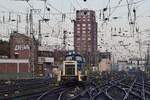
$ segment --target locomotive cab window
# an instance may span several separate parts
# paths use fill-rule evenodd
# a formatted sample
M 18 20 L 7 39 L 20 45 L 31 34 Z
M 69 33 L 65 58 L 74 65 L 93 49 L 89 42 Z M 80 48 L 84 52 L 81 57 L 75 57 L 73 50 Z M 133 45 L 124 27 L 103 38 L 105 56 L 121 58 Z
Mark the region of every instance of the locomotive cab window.
M 75 65 L 65 65 L 65 74 L 68 75 L 75 75 Z

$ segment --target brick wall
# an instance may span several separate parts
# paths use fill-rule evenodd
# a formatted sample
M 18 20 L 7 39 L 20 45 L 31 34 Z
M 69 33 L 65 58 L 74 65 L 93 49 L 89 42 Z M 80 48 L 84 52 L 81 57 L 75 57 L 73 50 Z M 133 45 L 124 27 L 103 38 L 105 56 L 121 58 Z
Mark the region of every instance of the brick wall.
M 35 41 L 31 38 L 23 34 L 16 33 L 12 33 L 10 37 L 10 58 L 13 59 L 30 59 L 30 62 L 32 69 L 33 70 L 31 71 L 36 70 L 32 68 L 36 68 L 38 59 L 37 56 L 37 50 L 38 50 L 36 41 Z M 25 68 L 21 71 L 26 71 L 27 69 Z
M 20 72 L 28 72 L 28 69 L 31 70 L 28 65 L 29 64 L 23 63 L 19 64 L 20 68 L 19 67 Z
M 4 73 L 9 72 L 7 73 L 13 72 L 17 72 L 17 63 L 0 63 L 0 73 Z M 19 66 L 19 72 L 28 72 L 29 66 L 27 63 L 20 63 Z M 29 71 L 30 71 L 30 70 L 29 69 Z
M 0 72 L 17 72 L 17 64 L 13 63 L 15 64 L 12 63 L 10 64 L 8 63 L 9 64 L 2 63 L 0 65 Z

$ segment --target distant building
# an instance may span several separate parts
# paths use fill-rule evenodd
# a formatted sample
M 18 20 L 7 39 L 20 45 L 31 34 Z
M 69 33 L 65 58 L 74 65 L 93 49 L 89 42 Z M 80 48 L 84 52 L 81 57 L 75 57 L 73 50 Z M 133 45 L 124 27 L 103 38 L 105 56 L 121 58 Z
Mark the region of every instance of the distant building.
M 47 46 L 39 46 L 38 49 L 38 69 L 37 74 L 40 76 L 44 76 L 42 75 L 48 74 L 46 75 L 50 74 L 51 69 L 52 71 L 52 67 L 54 64 L 54 58 L 53 49 Z
M 105 71 L 110 72 L 111 70 L 111 63 L 112 65 L 111 57 L 111 53 L 109 52 L 99 52 L 98 56 L 99 66 L 99 71 L 102 72 L 107 72 Z
M 80 54 L 84 56 L 86 59 L 87 63 L 91 65 L 91 64 L 95 64 L 96 62 L 95 57 L 97 50 L 97 24 L 95 14 L 96 13 L 92 10 L 77 10 L 76 13 L 76 19 L 74 23 L 74 43 L 75 51 Z
M 29 37 L 23 34 L 16 33 L 12 33 L 10 37 L 10 57 L 13 58 L 22 59 L 29 58 L 33 58 L 31 57 L 36 58 L 33 56 L 37 56 L 36 52 L 37 50 L 37 46 L 32 38 Z
M 110 72 L 111 70 L 111 61 L 107 58 L 104 59 L 103 58 L 99 64 L 99 71 L 102 72 L 106 72 L 106 71 Z
M 23 79 L 27 78 L 31 78 L 33 74 L 32 74 L 31 70 L 32 72 L 29 59 L 0 59 L 0 79 L 16 79 L 23 78 Z
M 54 52 L 54 65 L 57 66 L 63 65 L 62 64 L 65 59 L 65 56 L 67 51 L 63 50 L 61 50 L 55 49 Z
M 9 40 L 10 44 L 10 58 L 13 59 L 29 59 L 31 65 L 31 69 L 33 73 L 36 69 L 37 64 L 38 60 L 37 55 L 37 49 L 38 51 L 37 46 L 37 42 L 33 39 L 23 34 L 17 33 L 12 33 L 10 36 L 10 42 Z
M 23 34 L 17 33 L 15 32 L 10 35 L 9 43 L 9 47 L 8 47 L 10 51 L 10 57 L 8 60 L 8 56 L 0 56 L 0 79 L 8 79 L 25 78 L 30 78 L 34 76 L 35 75 L 35 71 L 37 67 L 37 60 L 38 62 L 37 55 L 37 41 Z
M 128 61 L 124 60 L 119 60 L 117 61 L 118 67 L 118 71 L 127 71 L 128 67 Z
M 54 59 L 53 52 L 54 52 L 51 48 L 44 46 L 39 46 L 38 49 L 38 64 L 47 64 L 44 66 L 49 66 L 54 64 Z
M 130 58 L 129 61 L 130 64 L 135 65 L 136 65 L 136 69 L 138 69 L 139 66 L 140 68 L 140 69 L 144 71 L 145 69 L 145 67 L 144 67 L 146 63 L 149 64 L 145 61 L 149 59 L 141 58 Z
M 10 46 L 8 41 L 6 41 L 0 40 L 0 58 L 9 58 L 10 56 L 10 49 L 9 51 L 10 47 L 9 49 Z

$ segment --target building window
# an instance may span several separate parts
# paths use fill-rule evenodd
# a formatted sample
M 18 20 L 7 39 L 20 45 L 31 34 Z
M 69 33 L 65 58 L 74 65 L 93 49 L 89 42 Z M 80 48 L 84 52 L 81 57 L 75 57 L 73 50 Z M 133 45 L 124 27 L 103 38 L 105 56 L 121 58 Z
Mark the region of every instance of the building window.
M 88 35 L 90 38 L 91 31 L 88 31 Z
M 88 38 L 88 40 L 91 40 L 91 38 Z
M 82 30 L 86 30 L 86 28 L 84 27 L 82 27 Z
M 82 40 L 86 40 L 85 36 L 83 39 L 82 37 Z
M 78 28 L 80 25 L 81 24 L 77 24 Z
M 87 41 L 82 41 L 82 44 L 85 45 L 87 44 Z M 85 39 L 86 39 L 86 38 L 85 37 Z
M 77 31 L 77 33 L 80 33 L 80 31 Z
M 88 28 L 91 28 L 91 26 L 88 26 Z
M 84 47 L 83 49 L 85 52 L 87 48 Z
M 81 38 L 77 38 L 77 41 L 81 40 L 79 39 Z
M 82 21 L 86 21 L 84 18 Z
M 80 33 L 78 33 L 74 36 L 79 37 L 80 37 Z
M 77 21 L 80 21 L 81 18 L 76 18 Z
M 91 52 L 91 48 L 88 48 L 88 52 Z
M 77 30 L 80 30 L 80 28 L 77 28 Z
M 83 29 L 82 33 L 86 33 L 85 29 L 84 31 Z
M 80 48 L 77 48 L 78 51 L 80 51 Z
M 91 30 L 91 27 L 88 27 L 88 30 Z
M 85 25 L 87 24 L 82 24 L 83 27 L 87 26 Z
M 91 25 L 92 24 L 88 24 L 89 28 Z
M 81 35 L 83 36 L 81 37 L 87 37 L 86 33 L 85 33 Z
M 88 44 L 88 48 L 91 48 L 91 46 L 92 45 Z
M 80 48 L 80 45 L 77 45 L 76 48 Z

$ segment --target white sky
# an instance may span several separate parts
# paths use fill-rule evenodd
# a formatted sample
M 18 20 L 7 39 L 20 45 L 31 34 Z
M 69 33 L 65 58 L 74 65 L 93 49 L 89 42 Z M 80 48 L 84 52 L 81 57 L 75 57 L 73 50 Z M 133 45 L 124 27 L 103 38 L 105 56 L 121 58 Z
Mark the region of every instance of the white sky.
M 107 24 L 107 26 L 101 26 L 102 22 L 99 18 L 99 10 L 105 8 L 109 0 L 87 0 L 87 2 L 83 2 L 83 0 L 47 0 L 47 4 L 45 5 L 51 9 L 49 13 L 46 10 L 45 17 L 46 18 L 50 18 L 50 22 L 47 23 L 49 24 L 42 24 L 42 30 L 43 36 L 48 35 L 49 35 L 49 37 L 45 37 L 44 42 L 50 44 L 54 41 L 53 43 L 57 44 L 61 44 L 62 40 L 62 31 L 65 29 L 69 32 L 73 33 L 73 24 L 70 19 L 75 19 L 75 10 L 77 10 L 85 8 L 91 9 L 96 11 L 97 20 L 98 24 L 98 36 L 99 34 L 98 41 L 99 45 L 102 47 L 101 51 L 105 51 L 107 49 L 113 52 L 115 57 L 117 57 L 117 59 L 125 59 L 129 57 L 127 56 L 138 56 L 139 54 L 137 43 L 134 42 L 137 41 L 137 34 L 134 38 L 132 37 L 128 38 L 122 37 L 115 37 L 111 38 L 111 31 L 110 33 L 111 27 L 118 29 L 115 32 L 113 28 L 113 34 L 119 34 L 119 35 L 124 33 L 128 35 L 130 35 L 127 15 L 128 15 L 128 10 L 126 4 L 126 0 L 122 0 L 122 3 L 119 5 L 125 5 L 125 6 L 117 8 L 110 18 L 111 20 Z M 1 0 L 0 5 L 0 33 L 1 31 L 0 37 L 9 36 L 10 32 L 15 29 L 16 29 L 16 22 L 8 22 L 9 12 L 11 12 L 11 18 L 15 20 L 17 15 L 21 15 L 21 23 L 19 23 L 19 32 L 21 33 L 25 33 L 25 17 L 27 12 L 30 8 L 29 4 L 33 6 L 33 8 L 42 10 L 40 14 L 35 14 L 34 17 L 35 31 L 38 32 L 38 20 L 41 19 L 38 15 L 43 16 L 44 9 L 44 2 L 39 0 L 30 0 L 28 5 L 25 1 L 5 0 Z M 127 0 L 135 2 L 142 1 L 138 3 L 133 5 L 136 9 L 137 11 L 137 23 L 140 30 L 141 31 L 145 30 L 150 28 L 150 0 Z M 149 40 L 149 32 L 142 32 L 141 37 L 142 41 Z M 117 5 L 120 0 L 110 0 L 110 7 L 114 7 Z M 128 49 L 126 49 L 117 42 L 122 40 L 125 45 L 130 43 L 132 44 L 126 48 Z M 67 18 L 66 18 L 65 22 L 61 23 L 62 14 L 59 12 L 66 13 Z M 73 35 L 71 34 L 68 39 L 69 44 L 73 45 L 72 40 L 73 42 Z M 144 54 L 146 52 L 145 45 L 143 45 L 142 53 Z M 119 28 L 123 29 L 122 30 L 122 33 L 118 33 Z M 116 20 L 112 19 L 112 17 L 120 17 Z M 3 23 L 3 16 L 5 16 L 5 23 Z M 115 9 L 111 9 L 112 12 Z M 123 32 L 127 30 L 129 32 Z M 105 41 L 101 41 L 102 38 Z M 59 10 L 60 12 L 56 11 Z M 101 35 L 104 34 L 103 36 Z

